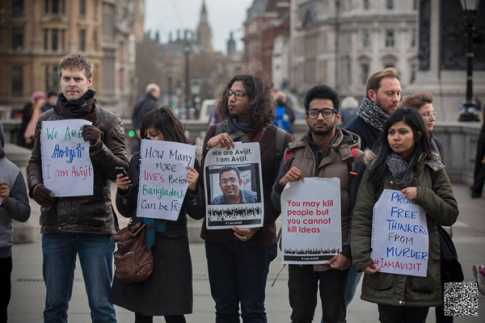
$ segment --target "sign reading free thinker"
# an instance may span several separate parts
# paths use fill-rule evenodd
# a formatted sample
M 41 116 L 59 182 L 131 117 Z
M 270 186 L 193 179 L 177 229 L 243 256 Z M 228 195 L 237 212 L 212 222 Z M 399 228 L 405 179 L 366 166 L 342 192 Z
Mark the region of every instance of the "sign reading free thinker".
M 64 119 L 66 120 L 48 121 L 43 121 L 41 125 L 41 132 L 40 136 L 41 144 L 42 176 L 44 185 L 54 193 L 58 197 L 63 197 L 86 196 L 93 195 L 93 168 L 89 153 L 89 143 L 84 140 L 81 133 L 81 127 L 85 125 L 91 125 L 91 122 L 83 119 Z
M 195 146 L 186 144 L 165 141 L 149 140 L 144 139 L 141 143 L 140 156 L 141 159 L 140 164 L 139 187 L 137 209 L 137 216 L 140 217 L 163 219 L 173 221 L 177 221 L 188 187 L 188 183 L 186 179 L 188 167 L 193 167 L 195 160 Z
M 414 276 L 426 277 L 429 257 L 429 239 L 426 216 L 424 210 L 419 206 L 408 200 L 400 191 L 384 189 L 373 210 L 372 239 L 372 252 L 371 256 L 375 264 L 378 265 L 380 272 Z

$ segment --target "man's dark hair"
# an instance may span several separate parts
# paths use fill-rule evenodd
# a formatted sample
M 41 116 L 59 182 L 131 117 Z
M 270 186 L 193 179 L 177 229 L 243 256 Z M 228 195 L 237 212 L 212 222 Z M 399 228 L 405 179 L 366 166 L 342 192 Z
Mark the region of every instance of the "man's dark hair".
M 85 75 L 87 79 L 91 79 L 92 75 L 92 70 L 93 70 L 92 66 L 87 60 L 85 57 L 79 54 L 70 54 L 62 58 L 59 64 L 59 74 L 61 77 L 62 70 L 69 69 L 78 69 L 84 71 Z
M 305 97 L 304 102 L 305 111 L 308 112 L 310 107 L 310 103 L 315 99 L 327 99 L 332 101 L 335 110 L 339 112 L 339 100 L 337 92 L 332 88 L 326 85 L 319 85 L 310 89 L 307 93 Z
M 235 75 L 226 86 L 222 95 L 221 100 L 219 100 L 218 108 L 224 120 L 229 117 L 228 104 L 228 91 L 235 82 L 239 81 L 243 83 L 244 88 L 249 100 L 249 112 L 251 125 L 256 129 L 259 130 L 272 122 L 273 118 L 272 100 L 270 94 L 270 89 L 260 78 L 250 75 Z
M 162 106 L 161 108 L 152 110 L 148 112 L 143 116 L 141 126 L 140 133 L 143 138 L 147 138 L 147 133 L 146 133 L 149 128 L 153 128 L 159 130 L 163 135 L 166 141 L 185 143 L 189 143 L 184 133 L 184 128 L 182 124 L 175 116 L 169 106 Z
M 411 128 L 413 133 L 415 146 L 411 160 L 414 164 L 423 154 L 426 157 L 430 157 L 432 152 L 432 148 L 426 127 L 423 120 L 416 109 L 403 107 L 394 112 L 384 124 L 384 128 L 379 137 L 377 146 L 378 148 L 377 158 L 371 166 L 369 170 L 369 180 L 377 190 L 382 185 L 385 175 L 388 170 L 386 164 L 387 157 L 393 152 L 387 140 L 389 128 L 395 124 L 402 121 Z
M 238 168 L 237 167 L 227 166 L 228 167 L 224 167 L 219 170 L 219 182 L 223 173 L 233 171 L 237 174 L 239 180 L 241 179 L 240 172 Z

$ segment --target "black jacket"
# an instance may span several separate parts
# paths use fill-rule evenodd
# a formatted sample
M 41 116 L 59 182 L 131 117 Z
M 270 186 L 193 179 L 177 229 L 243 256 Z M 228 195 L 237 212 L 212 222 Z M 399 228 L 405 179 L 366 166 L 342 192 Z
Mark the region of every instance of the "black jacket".
M 78 118 L 86 119 L 90 121 L 103 132 L 102 140 L 98 144 L 90 147 L 90 157 L 93 165 L 94 177 L 94 194 L 90 196 L 57 198 L 56 203 L 51 207 L 42 207 L 40 221 L 43 232 L 69 232 L 111 234 L 114 230 L 114 221 L 111 203 L 110 181 L 115 179 L 115 166 L 128 167 L 128 161 L 124 133 L 120 119 L 110 112 L 105 110 L 96 104 L 90 113 Z M 31 159 L 27 168 L 28 184 L 31 197 L 34 186 L 43 182 L 42 177 L 41 143 L 40 138 L 42 121 L 68 119 L 75 118 L 66 114 L 57 107 L 42 114 L 37 125 Z
M 380 134 L 380 130 L 371 126 L 367 123 L 359 116 L 355 117 L 346 128 L 348 130 L 358 135 L 361 139 L 361 149 L 363 150 L 368 149 L 372 149 L 377 141 Z
M 147 93 L 139 100 L 135 106 L 132 118 L 133 126 L 136 129 L 140 129 L 143 117 L 145 114 L 157 108 L 158 106 L 158 99 L 153 96 L 149 93 Z

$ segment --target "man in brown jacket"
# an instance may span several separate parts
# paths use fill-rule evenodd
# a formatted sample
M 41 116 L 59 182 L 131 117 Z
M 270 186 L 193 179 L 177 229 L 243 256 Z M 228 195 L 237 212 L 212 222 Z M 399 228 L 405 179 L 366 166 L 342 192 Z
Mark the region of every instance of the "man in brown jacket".
M 328 86 L 323 85 L 312 88 L 305 97 L 306 122 L 310 131 L 300 140 L 290 144 L 284 156 L 284 163 L 274 186 L 272 194 L 272 200 L 276 209 L 281 210 L 280 195 L 285 185 L 289 182 L 298 181 L 305 177 L 339 178 L 341 187 L 341 217 L 343 252 L 330 259 L 328 265 L 319 266 L 307 265 L 289 265 L 289 283 L 290 304 L 292 308 L 291 323 L 312 323 L 317 300 L 318 283 L 320 283 L 320 291 L 324 322 L 335 323 L 345 322 L 346 311 L 344 295 L 347 272 L 350 265 L 350 199 L 351 165 L 353 160 L 352 151 L 358 149 L 360 145 L 360 137 L 350 132 L 336 127 L 340 120 L 338 94 Z
M 43 263 L 43 272 L 46 289 L 46 298 L 44 314 L 44 323 L 67 322 L 67 310 L 72 290 L 76 258 L 79 254 L 93 322 L 116 323 L 114 307 L 109 300 L 112 276 L 112 257 L 114 245 L 111 235 L 114 230 L 114 218 L 111 205 L 110 180 L 115 179 L 115 166 L 127 167 L 128 163 L 123 131 L 119 118 L 102 108 L 95 100 L 95 91 L 91 89 L 92 81 L 92 67 L 82 55 L 73 54 L 63 58 L 60 63 L 60 93 L 55 108 L 48 111 L 41 116 L 37 125 L 33 150 L 27 170 L 30 194 L 33 199 L 41 205 L 41 216 Z M 63 120 L 64 119 L 84 119 L 92 122 L 92 125 L 82 127 L 83 140 L 90 142 L 89 155 L 93 166 L 94 176 L 93 196 L 57 197 L 43 185 L 41 145 L 40 134 L 43 121 Z

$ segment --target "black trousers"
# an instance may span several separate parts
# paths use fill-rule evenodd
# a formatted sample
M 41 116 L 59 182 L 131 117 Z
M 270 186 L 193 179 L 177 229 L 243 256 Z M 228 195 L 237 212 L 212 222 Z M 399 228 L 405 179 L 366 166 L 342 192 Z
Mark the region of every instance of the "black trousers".
M 173 316 L 164 316 L 166 323 L 186 323 L 186 321 L 184 315 L 177 315 Z M 135 313 L 135 323 L 152 323 L 153 321 L 153 317 L 151 316 L 146 316 L 139 313 Z
M 429 307 L 420 307 L 402 306 L 398 306 L 378 304 L 379 317 L 380 323 L 425 323 L 428 313 Z
M 343 271 L 337 270 L 330 270 L 319 272 L 315 272 L 312 265 L 289 265 L 289 282 L 288 280 L 290 305 L 292 309 L 291 318 L 291 323 L 311 323 L 313 320 L 314 312 L 317 302 L 317 292 L 320 291 L 320 296 L 322 305 L 323 321 L 326 323 L 344 323 L 346 314 L 345 299 L 345 291 L 347 275 L 348 270 Z
M 483 163 L 480 168 L 476 174 L 472 187 L 472 193 L 473 195 L 478 197 L 482 195 L 483 188 L 485 181 L 485 166 Z
M 6 258 L 0 258 L 0 286 L 2 286 L 0 289 L 0 323 L 7 323 L 7 310 L 11 295 L 11 283 L 12 261 L 12 257 Z

